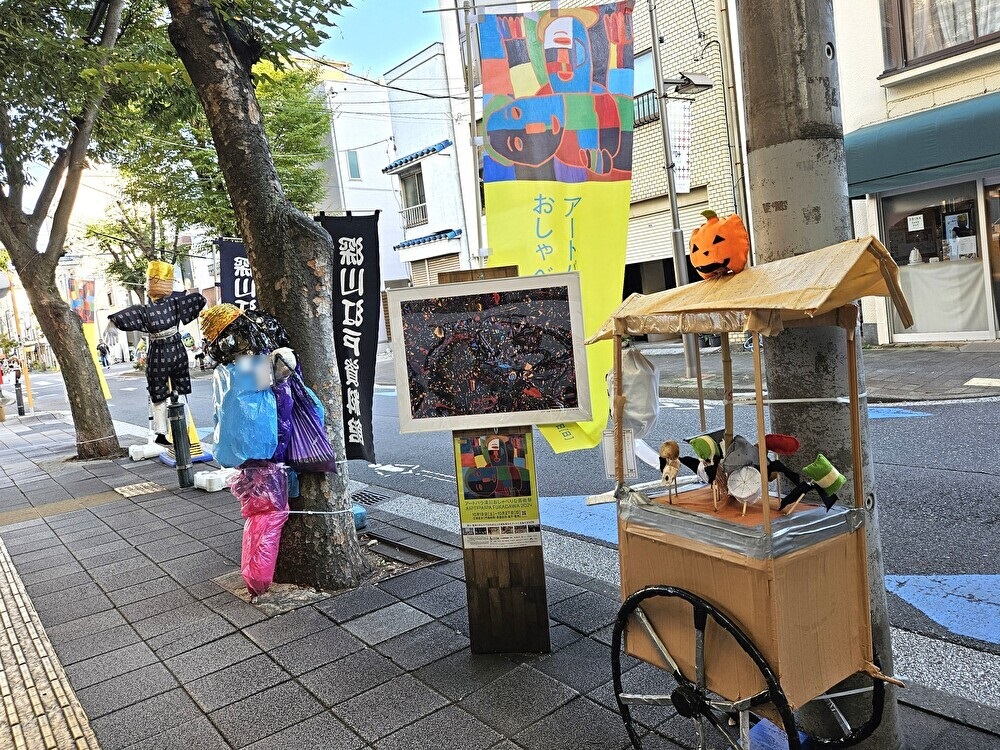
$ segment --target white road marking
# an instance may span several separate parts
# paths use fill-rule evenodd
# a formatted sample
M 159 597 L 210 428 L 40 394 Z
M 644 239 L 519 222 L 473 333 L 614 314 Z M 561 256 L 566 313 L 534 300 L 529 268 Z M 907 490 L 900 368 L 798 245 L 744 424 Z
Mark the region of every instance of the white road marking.
M 996 378 L 973 378 L 967 381 L 964 385 L 969 386 L 992 387 L 1000 387 L 1000 379 Z

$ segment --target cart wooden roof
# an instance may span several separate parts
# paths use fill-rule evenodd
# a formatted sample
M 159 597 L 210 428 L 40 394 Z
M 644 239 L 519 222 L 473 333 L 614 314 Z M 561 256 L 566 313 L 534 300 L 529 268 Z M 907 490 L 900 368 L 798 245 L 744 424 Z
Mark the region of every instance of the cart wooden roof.
M 890 296 L 904 327 L 912 325 L 912 316 L 899 285 L 898 268 L 885 247 L 873 235 L 749 268 L 740 273 L 694 283 L 650 295 L 632 294 L 586 343 L 592 343 L 613 337 L 616 331 L 623 335 L 658 333 L 718 333 L 747 330 L 775 336 L 786 327 L 801 325 L 837 325 L 853 330 L 857 320 L 856 300 L 866 296 Z

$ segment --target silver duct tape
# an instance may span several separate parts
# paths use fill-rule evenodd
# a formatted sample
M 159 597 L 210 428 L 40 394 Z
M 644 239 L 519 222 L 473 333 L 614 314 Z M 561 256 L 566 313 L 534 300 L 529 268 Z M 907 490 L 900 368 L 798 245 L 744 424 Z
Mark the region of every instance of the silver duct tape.
M 864 524 L 864 512 L 860 509 L 836 506 L 828 511 L 819 505 L 788 516 L 776 513 L 772 518 L 770 536 L 765 533 L 763 527 L 748 527 L 709 515 L 649 501 L 642 493 L 630 488 L 624 488 L 619 497 L 618 513 L 620 520 L 650 528 L 683 538 L 732 551 L 756 559 L 776 558 L 813 545 L 830 538 L 855 531 Z

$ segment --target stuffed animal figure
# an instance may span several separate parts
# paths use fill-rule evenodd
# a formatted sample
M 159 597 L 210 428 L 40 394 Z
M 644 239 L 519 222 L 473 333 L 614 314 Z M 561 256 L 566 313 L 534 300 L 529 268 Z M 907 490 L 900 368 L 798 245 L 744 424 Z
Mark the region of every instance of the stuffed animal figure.
M 679 459 L 680 452 L 677 442 L 669 440 L 663 443 L 659 450 L 659 464 L 663 483 L 667 485 L 668 489 L 668 500 L 672 505 L 671 494 L 671 486 L 673 496 L 677 496 L 677 477 L 681 463 Z
M 721 501 L 728 497 L 725 488 L 725 474 L 719 470 L 724 455 L 724 451 L 721 442 L 724 436 L 724 430 L 718 430 L 710 433 L 693 437 L 685 440 L 695 452 L 698 457 L 679 457 L 680 462 L 690 469 L 704 482 L 712 486 L 713 490 L 713 505 L 717 511 Z
M 747 265 L 749 254 L 749 236 L 741 218 L 736 213 L 721 221 L 714 211 L 708 210 L 701 213 L 706 219 L 706 223 L 694 231 L 691 236 L 690 261 L 698 273 L 704 280 L 741 272 Z
M 814 462 L 803 468 L 803 473 L 810 479 L 799 482 L 793 490 L 782 500 L 779 509 L 789 508 L 785 513 L 791 513 L 806 494 L 810 491 L 816 490 L 828 511 L 838 500 L 836 493 L 846 484 L 846 479 L 823 454 L 818 454 Z

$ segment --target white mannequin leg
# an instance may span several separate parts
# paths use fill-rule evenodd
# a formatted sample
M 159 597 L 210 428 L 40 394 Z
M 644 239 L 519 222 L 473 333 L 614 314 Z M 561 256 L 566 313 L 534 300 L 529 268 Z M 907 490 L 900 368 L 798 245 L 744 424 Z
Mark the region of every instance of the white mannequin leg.
M 167 401 L 160 401 L 162 402 L 152 404 L 153 424 L 153 432 L 166 436 L 168 431 L 167 405 Z

